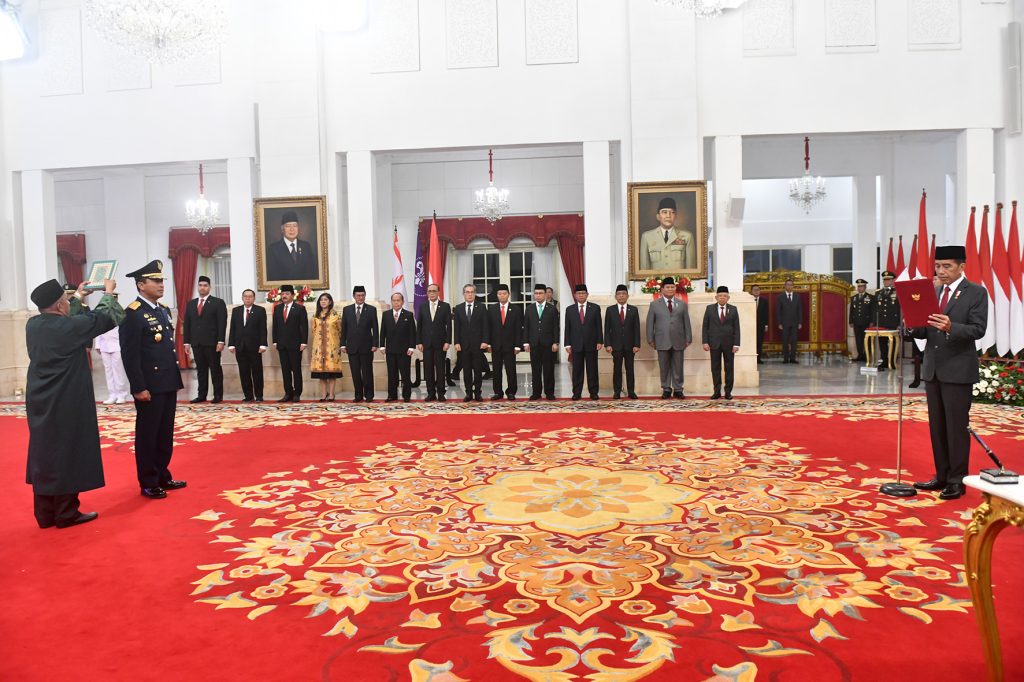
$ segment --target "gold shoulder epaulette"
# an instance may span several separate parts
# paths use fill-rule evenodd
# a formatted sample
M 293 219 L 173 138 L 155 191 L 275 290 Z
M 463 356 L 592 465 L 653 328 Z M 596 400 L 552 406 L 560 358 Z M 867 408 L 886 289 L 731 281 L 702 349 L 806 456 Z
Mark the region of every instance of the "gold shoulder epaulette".
M 160 306 L 169 310 L 169 306 L 162 302 L 158 302 Z
M 129 310 L 133 310 L 133 311 L 139 308 L 140 307 L 140 303 L 137 299 L 127 306 L 128 311 Z

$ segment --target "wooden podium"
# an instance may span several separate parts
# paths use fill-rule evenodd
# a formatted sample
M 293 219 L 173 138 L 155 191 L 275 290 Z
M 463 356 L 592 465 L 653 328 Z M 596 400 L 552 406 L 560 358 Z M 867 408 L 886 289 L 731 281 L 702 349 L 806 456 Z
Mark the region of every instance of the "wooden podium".
M 744 276 L 744 290 L 749 293 L 751 285 L 758 285 L 769 303 L 769 323 L 763 346 L 764 352 L 782 352 L 781 335 L 776 317 L 776 300 L 784 291 L 784 283 L 788 278 L 794 281 L 794 293 L 801 297 L 803 305 L 803 318 L 802 327 L 798 334 L 797 352 L 832 353 L 848 353 L 848 318 L 849 300 L 854 287 L 845 281 L 830 275 L 821 275 L 799 271 L 774 271 Z

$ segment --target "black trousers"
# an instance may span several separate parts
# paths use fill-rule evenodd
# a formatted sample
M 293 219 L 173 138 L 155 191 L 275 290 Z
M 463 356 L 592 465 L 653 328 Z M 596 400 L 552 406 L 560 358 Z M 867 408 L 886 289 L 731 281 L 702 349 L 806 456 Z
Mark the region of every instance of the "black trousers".
M 168 467 L 172 456 L 175 413 L 177 393 L 173 392 L 152 393 L 150 401 L 135 400 L 136 413 L 135 454 L 138 480 L 141 488 L 156 487 L 173 479 Z
M 929 420 L 929 425 L 935 468 L 936 480 L 950 484 L 960 484 L 968 472 L 970 448 L 970 435 L 968 430 L 973 384 L 948 383 L 934 380 L 925 382 Z
M 278 350 L 285 396 L 295 399 L 300 397 L 303 389 L 302 366 L 302 352 L 297 349 L 280 349 Z
M 622 393 L 622 374 L 623 366 L 625 369 L 627 394 L 635 394 L 635 387 L 634 366 L 635 354 L 631 347 L 623 351 L 615 350 L 612 351 L 613 364 L 613 389 L 615 394 L 618 395 Z
M 441 347 L 433 348 L 423 347 L 423 368 L 426 384 L 428 398 L 444 397 L 446 389 L 446 371 L 445 362 L 447 353 Z
M 514 398 L 518 389 L 516 369 L 516 356 L 513 350 L 504 350 L 500 351 L 492 351 L 492 383 L 494 395 L 503 395 L 503 374 L 507 381 L 508 388 L 505 394 L 510 398 Z
M 374 396 L 374 388 L 373 365 L 374 358 L 372 352 L 349 352 L 348 354 L 354 389 L 354 395 L 355 399 L 372 400 Z
M 867 325 L 853 325 L 854 329 L 856 352 L 855 360 L 863 360 L 866 358 L 865 347 L 865 332 L 867 328 Z
M 581 397 L 583 389 L 584 369 L 586 373 L 587 387 L 591 397 L 597 397 L 599 390 L 598 367 L 598 352 L 594 350 L 580 351 L 574 348 L 571 354 L 571 364 L 572 394 L 575 399 Z
M 34 495 L 34 514 L 40 529 L 52 526 L 69 524 L 75 520 L 79 513 L 79 499 L 77 493 L 58 495 Z
M 725 388 L 724 394 L 731 394 L 734 383 L 734 354 L 731 347 L 726 349 L 718 348 L 711 348 L 710 353 L 711 367 L 714 389 L 714 394 L 719 395 L 722 393 L 722 366 L 724 361 Z
M 889 369 L 895 369 L 895 365 L 891 364 L 889 358 L 890 344 L 890 340 L 882 336 L 878 336 L 879 350 L 879 355 L 878 362 L 879 366 L 888 368 Z M 899 361 L 899 352 L 897 351 L 896 363 Z
M 462 352 L 462 375 L 466 396 L 479 396 L 481 393 L 483 375 L 487 370 L 488 365 L 486 357 L 483 350 L 478 348 L 474 349 L 464 349 Z
M 530 396 L 534 399 L 540 398 L 542 394 L 549 399 L 555 399 L 554 384 L 554 367 L 556 356 L 556 352 L 552 350 L 550 345 L 542 344 L 533 344 L 530 350 L 533 389 Z
M 764 326 L 758 325 L 756 332 L 756 351 L 757 359 L 761 361 L 763 354 L 763 343 L 766 330 Z
M 787 361 L 795 361 L 797 352 L 797 341 L 799 328 L 796 324 L 792 326 L 783 326 L 782 333 L 782 347 L 783 359 Z
M 264 385 L 262 355 L 257 350 L 251 351 L 236 350 L 236 356 L 240 380 L 243 392 L 244 398 L 262 400 Z
M 388 383 L 388 399 L 397 399 L 399 382 L 401 379 L 402 385 L 402 395 L 403 399 L 407 400 L 411 398 L 411 381 L 410 377 L 411 361 L 411 357 L 405 353 L 385 353 L 386 360 Z
M 213 389 L 213 397 L 218 398 L 223 398 L 223 372 L 221 364 L 221 353 L 216 350 L 216 346 L 199 346 L 193 345 L 192 350 L 196 364 L 198 393 L 197 397 L 204 399 L 208 396 L 208 376 L 212 377 Z

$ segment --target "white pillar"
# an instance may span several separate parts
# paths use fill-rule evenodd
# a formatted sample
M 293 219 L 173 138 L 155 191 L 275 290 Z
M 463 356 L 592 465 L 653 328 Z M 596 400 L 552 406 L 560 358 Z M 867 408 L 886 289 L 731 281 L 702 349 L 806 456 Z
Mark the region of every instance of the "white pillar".
M 352 285 L 360 285 L 365 286 L 368 300 L 377 300 L 382 293 L 378 291 L 376 265 L 377 252 L 376 199 L 376 166 L 372 151 L 356 151 L 347 153 L 347 184 L 349 241 L 349 272 Z
M 228 205 L 228 212 L 230 223 L 232 301 L 236 303 L 241 300 L 241 291 L 247 288 L 255 289 L 256 285 L 254 224 L 252 205 L 254 190 L 254 171 L 252 158 L 238 157 L 227 159 Z
M 854 195 L 853 200 L 854 225 L 852 246 L 853 258 L 853 279 L 863 278 L 868 281 L 870 287 L 875 288 L 874 276 L 876 261 L 876 251 L 878 230 L 877 217 L 877 176 L 855 176 L 853 184 Z
M 742 137 L 737 135 L 715 137 L 713 141 L 714 223 L 713 241 L 714 245 L 714 285 L 727 285 L 733 291 L 741 291 L 743 283 L 743 237 L 742 220 L 729 220 L 729 209 L 730 197 L 741 197 L 743 192 L 742 181 Z
M 956 235 L 954 243 L 961 244 L 965 241 L 970 207 L 977 206 L 979 215 L 984 204 L 992 205 L 994 210 L 995 195 L 994 156 L 994 134 L 992 129 L 966 129 L 959 132 L 957 139 L 957 176 Z
M 122 169 L 115 173 L 105 173 L 103 179 L 105 230 L 105 258 L 118 261 L 117 272 L 118 290 L 124 298 L 125 305 L 136 296 L 136 288 L 133 281 L 125 277 L 125 273 L 134 271 L 152 259 L 147 248 L 145 185 L 145 175 L 140 169 Z M 165 262 L 165 272 L 172 270 L 165 254 L 155 256 Z
M 25 254 L 25 277 L 26 291 L 30 292 L 41 283 L 53 278 L 64 280 L 59 274 L 57 253 L 53 178 L 51 172 L 39 170 L 22 171 L 21 178 L 22 204 L 22 229 Z
M 605 140 L 593 141 L 584 141 L 583 146 L 584 216 L 585 232 L 585 280 L 591 293 L 600 295 L 613 293 L 616 284 L 613 280 L 612 255 L 610 148 L 609 142 Z

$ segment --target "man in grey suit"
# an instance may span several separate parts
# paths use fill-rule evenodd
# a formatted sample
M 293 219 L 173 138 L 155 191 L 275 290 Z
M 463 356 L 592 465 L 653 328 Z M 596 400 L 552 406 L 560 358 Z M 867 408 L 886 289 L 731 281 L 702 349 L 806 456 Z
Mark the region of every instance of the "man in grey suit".
M 716 400 L 722 398 L 722 366 L 724 360 L 725 388 L 724 392 L 726 400 L 731 400 L 734 381 L 734 355 L 740 348 L 740 322 L 737 308 L 729 303 L 729 289 L 725 286 L 718 286 L 716 293 L 716 303 L 707 305 L 702 326 L 702 345 L 704 350 L 711 352 L 711 369 L 714 387 L 714 392 L 710 399 Z
M 794 293 L 794 283 L 792 279 L 787 279 L 784 284 L 785 289 L 776 300 L 776 320 L 781 333 L 783 359 L 784 363 L 796 364 L 797 342 L 799 329 L 802 329 L 802 301 L 799 294 Z
M 940 490 L 939 498 L 945 500 L 957 499 L 966 492 L 962 480 L 968 473 L 970 438 L 968 430 L 973 384 L 979 380 L 979 362 L 975 342 L 984 336 L 988 320 L 987 292 L 983 287 L 967 281 L 963 273 L 967 250 L 962 246 L 944 246 L 936 248 L 935 271 L 942 286 L 936 289 L 941 313 L 929 315 L 928 326 L 910 330 L 913 337 L 927 339 L 923 362 L 922 376 L 926 386 L 930 433 L 936 474 L 930 481 L 914 483 L 914 487 L 921 490 Z
M 648 310 L 646 335 L 649 345 L 657 350 L 658 354 L 663 400 L 672 397 L 684 399 L 683 384 L 684 352 L 693 340 L 687 305 L 684 301 L 675 299 L 676 286 L 672 277 L 667 277 L 662 281 L 661 290 L 662 296 L 651 304 Z

